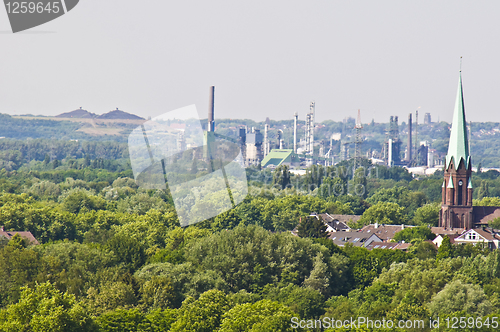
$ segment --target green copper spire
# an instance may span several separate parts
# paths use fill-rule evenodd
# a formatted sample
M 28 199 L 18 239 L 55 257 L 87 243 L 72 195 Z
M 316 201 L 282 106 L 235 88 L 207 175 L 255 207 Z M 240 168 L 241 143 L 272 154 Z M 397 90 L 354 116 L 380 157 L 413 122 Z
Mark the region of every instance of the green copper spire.
M 468 141 L 464 106 L 462 85 L 461 72 L 460 72 L 457 95 L 454 112 L 452 123 L 452 126 L 448 150 L 446 158 L 446 166 L 448 169 L 452 156 L 454 160 L 455 167 L 457 170 L 461 159 L 463 159 L 465 166 L 468 167 L 469 157 Z

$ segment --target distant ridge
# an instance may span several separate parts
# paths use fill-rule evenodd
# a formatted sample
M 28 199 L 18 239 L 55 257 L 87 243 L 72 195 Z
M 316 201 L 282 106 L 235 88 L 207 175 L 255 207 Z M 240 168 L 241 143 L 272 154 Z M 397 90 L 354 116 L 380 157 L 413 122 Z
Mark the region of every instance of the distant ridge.
M 86 110 L 84 110 L 80 107 L 81 108 L 70 112 L 63 113 L 56 116 L 56 117 L 61 118 L 93 118 L 97 117 L 97 115 Z
M 119 119 L 138 120 L 145 120 L 144 118 L 122 111 L 118 109 L 106 113 L 96 117 L 98 118 L 96 119 Z
M 135 115 L 117 109 L 104 114 L 100 115 L 95 114 L 81 108 L 70 112 L 63 113 L 56 116 L 56 117 L 61 118 L 66 118 L 97 119 L 123 120 L 145 120 L 145 119 Z

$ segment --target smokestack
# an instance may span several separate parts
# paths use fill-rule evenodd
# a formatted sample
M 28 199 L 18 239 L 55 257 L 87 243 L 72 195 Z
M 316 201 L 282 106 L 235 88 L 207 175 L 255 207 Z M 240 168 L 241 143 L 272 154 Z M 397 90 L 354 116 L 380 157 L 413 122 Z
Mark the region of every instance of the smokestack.
M 408 116 L 408 134 L 407 153 L 407 161 L 410 162 L 411 162 L 412 158 L 412 115 L 411 112 Z
M 294 135 L 293 141 L 293 145 L 294 153 L 297 153 L 297 131 L 298 119 L 298 115 L 296 111 L 294 114 L 294 131 L 293 135 Z
M 415 132 L 415 148 L 414 152 L 415 154 L 416 166 L 419 166 L 419 153 L 418 136 L 418 110 L 416 110 L 416 115 Z
M 208 119 L 208 131 L 214 132 L 215 128 L 214 115 L 214 106 L 215 90 L 215 86 L 211 86 L 209 92 L 209 100 Z
M 270 147 L 268 134 L 269 126 L 266 122 L 265 126 L 264 137 L 264 157 L 268 155 L 270 151 L 269 147 Z
M 309 143 L 310 145 L 308 149 L 312 157 L 314 153 L 314 138 L 315 118 L 315 103 L 313 100 L 310 104 L 310 125 L 309 130 L 311 131 L 307 134 L 309 134 Z
M 390 139 L 388 141 L 388 166 L 391 167 L 393 166 L 393 141 L 394 140 Z

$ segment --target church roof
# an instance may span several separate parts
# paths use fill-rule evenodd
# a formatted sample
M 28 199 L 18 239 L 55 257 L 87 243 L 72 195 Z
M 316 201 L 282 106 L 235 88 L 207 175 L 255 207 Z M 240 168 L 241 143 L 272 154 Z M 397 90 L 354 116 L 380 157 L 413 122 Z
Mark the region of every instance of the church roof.
M 453 157 L 455 169 L 457 170 L 461 159 L 463 159 L 465 166 L 468 167 L 469 159 L 469 153 L 467 132 L 465 114 L 465 110 L 463 96 L 461 72 L 460 72 L 457 95 L 454 112 L 447 156 L 446 157 L 446 167 L 448 167 Z

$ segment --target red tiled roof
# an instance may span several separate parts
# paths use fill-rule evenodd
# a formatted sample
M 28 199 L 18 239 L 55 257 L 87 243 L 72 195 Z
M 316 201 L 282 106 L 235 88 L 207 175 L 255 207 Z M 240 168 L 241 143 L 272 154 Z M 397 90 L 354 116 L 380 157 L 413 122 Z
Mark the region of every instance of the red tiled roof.
M 380 238 L 385 241 L 391 240 L 397 232 L 409 227 L 413 227 L 415 226 L 403 225 L 396 225 L 376 224 L 372 224 L 364 226 L 361 230 L 361 231 L 365 232 L 369 232 L 375 234 Z
M 448 235 L 448 236 L 456 234 L 459 235 L 463 233 L 464 231 L 464 229 L 460 228 L 453 228 L 435 227 L 431 227 L 431 232 L 437 235 Z
M 4 237 L 8 239 L 9 241 L 15 234 L 19 234 L 22 237 L 28 240 L 29 243 L 33 245 L 38 245 L 39 243 L 36 239 L 32 234 L 31 232 L 23 231 L 4 231 L 2 226 L 0 230 L 0 237 Z

